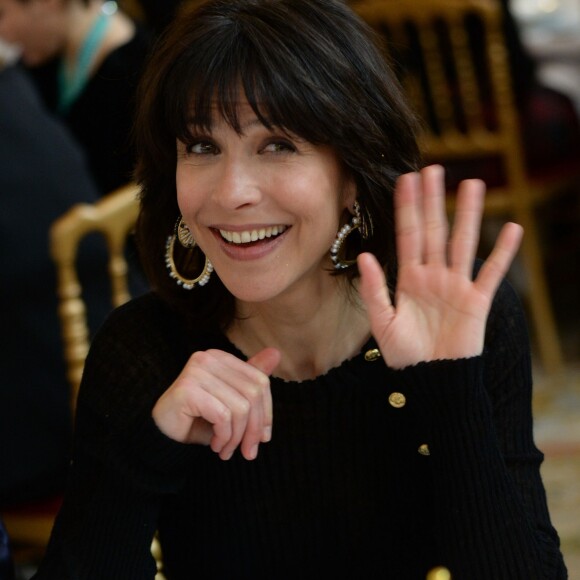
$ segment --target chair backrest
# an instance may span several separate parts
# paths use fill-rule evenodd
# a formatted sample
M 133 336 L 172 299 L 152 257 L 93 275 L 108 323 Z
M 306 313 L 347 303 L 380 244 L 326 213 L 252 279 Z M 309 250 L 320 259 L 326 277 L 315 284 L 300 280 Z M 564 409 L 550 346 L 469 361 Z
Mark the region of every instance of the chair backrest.
M 59 310 L 64 346 L 64 356 L 67 368 L 67 376 L 71 386 L 71 403 L 74 410 L 85 360 L 89 348 L 90 336 L 86 306 L 77 268 L 77 257 L 80 244 L 87 235 L 97 232 L 105 238 L 108 257 L 108 273 L 110 278 L 111 296 L 111 307 L 119 306 L 130 298 L 128 275 L 129 269 L 125 253 L 128 238 L 134 227 L 139 209 L 137 185 L 131 183 L 110 193 L 93 204 L 80 203 L 72 207 L 52 224 L 49 234 L 50 252 L 56 267 L 57 277 L 57 292 L 59 300 Z
M 130 183 L 110 193 L 93 204 L 76 204 L 52 224 L 49 234 L 51 256 L 55 264 L 57 273 L 57 292 L 59 300 L 59 316 L 61 323 L 64 346 L 64 355 L 67 368 L 67 374 L 71 387 L 71 405 L 74 412 L 86 356 L 90 346 L 90 333 L 86 306 L 76 265 L 79 248 L 84 238 L 93 233 L 99 233 L 104 237 L 108 254 L 108 262 L 107 266 L 110 283 L 112 308 L 121 305 L 130 299 L 129 266 L 126 256 L 127 242 L 134 228 L 139 211 L 139 188 L 135 183 Z M 151 549 L 157 564 L 156 580 L 164 580 L 162 569 L 162 557 L 159 543 L 155 535 Z
M 385 38 L 388 57 L 392 62 L 415 109 L 423 121 L 423 130 L 420 139 L 426 160 L 444 163 L 448 160 L 460 160 L 496 158 L 501 160 L 504 179 L 512 184 L 521 184 L 525 178 L 524 162 L 505 36 L 502 7 L 497 0 L 413 0 L 405 3 L 395 0 L 360 0 L 353 5 L 360 16 Z
M 537 205 L 576 181 L 578 174 L 577 167 L 560 177 L 541 182 L 534 181 L 527 170 L 520 114 L 516 101 L 507 34 L 509 29 L 504 6 L 499 0 L 352 0 L 353 8 L 385 41 L 386 56 L 395 68 L 414 109 L 422 119 L 423 127 L 419 138 L 426 163 L 440 163 L 445 166 L 448 191 L 447 202 L 449 211 L 454 208 L 456 188 L 461 179 L 479 177 L 487 183 L 484 216 L 496 215 L 509 216 L 523 226 L 525 232 L 521 253 L 528 280 L 527 291 L 539 347 L 546 369 L 557 372 L 562 366 L 562 354 L 543 264 L 543 247 L 534 210 Z

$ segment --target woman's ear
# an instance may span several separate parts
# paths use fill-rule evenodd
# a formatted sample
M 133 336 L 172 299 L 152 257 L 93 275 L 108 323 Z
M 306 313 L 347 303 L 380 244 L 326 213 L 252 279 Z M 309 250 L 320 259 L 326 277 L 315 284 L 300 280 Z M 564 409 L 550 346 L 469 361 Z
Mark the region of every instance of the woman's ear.
M 355 181 L 352 175 L 348 175 L 345 179 L 343 191 L 343 204 L 346 209 L 353 215 L 353 207 L 358 195 L 358 193 Z

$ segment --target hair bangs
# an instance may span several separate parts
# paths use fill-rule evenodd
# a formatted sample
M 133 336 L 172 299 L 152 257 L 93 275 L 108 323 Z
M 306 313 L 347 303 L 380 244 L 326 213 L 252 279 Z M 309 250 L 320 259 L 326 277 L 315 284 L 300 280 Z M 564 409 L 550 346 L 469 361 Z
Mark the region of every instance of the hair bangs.
M 304 85 L 302 69 L 298 68 L 294 76 L 288 69 L 287 48 L 277 39 L 270 39 L 270 50 L 264 50 L 262 37 L 259 46 L 252 37 L 255 31 L 246 29 L 238 23 L 233 23 L 226 34 L 212 34 L 211 28 L 206 29 L 202 39 L 194 40 L 175 65 L 166 88 L 172 92 L 172 98 L 164 99 L 168 106 L 166 117 L 169 129 L 178 140 L 188 142 L 197 131 L 210 131 L 216 115 L 221 116 L 236 132 L 240 133 L 239 105 L 246 100 L 259 120 L 268 128 L 275 127 L 297 135 L 313 143 L 328 143 L 329 129 L 322 120 L 327 117 L 312 102 L 311 88 Z

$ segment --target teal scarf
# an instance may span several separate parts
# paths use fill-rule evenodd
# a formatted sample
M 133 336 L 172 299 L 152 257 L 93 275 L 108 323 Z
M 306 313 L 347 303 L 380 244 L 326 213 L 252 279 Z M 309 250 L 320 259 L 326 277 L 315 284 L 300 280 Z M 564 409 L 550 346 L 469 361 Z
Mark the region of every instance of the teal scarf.
M 90 30 L 81 46 L 77 56 L 75 66 L 71 69 L 67 68 L 64 59 L 61 59 L 58 74 L 58 105 L 57 109 L 60 114 L 66 113 L 87 84 L 89 76 L 89 71 L 110 24 L 110 16 L 116 12 L 117 6 L 115 2 L 108 1 L 104 3 L 100 13 Z

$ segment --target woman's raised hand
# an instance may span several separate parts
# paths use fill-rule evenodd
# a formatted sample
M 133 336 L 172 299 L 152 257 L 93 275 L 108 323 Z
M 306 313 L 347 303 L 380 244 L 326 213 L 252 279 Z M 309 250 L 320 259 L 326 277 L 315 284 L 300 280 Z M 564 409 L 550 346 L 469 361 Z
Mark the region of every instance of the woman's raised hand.
M 439 166 L 430 166 L 417 173 L 406 174 L 400 177 L 395 192 L 395 211 L 398 264 L 398 277 L 395 295 L 395 305 L 391 303 L 383 271 L 374 256 L 365 252 L 357 258 L 361 275 L 360 292 L 370 320 L 372 332 L 387 364 L 394 368 L 402 368 L 423 361 L 464 358 L 482 354 L 486 322 L 493 298 L 519 247 L 523 231 L 520 225 L 512 223 L 504 225 L 489 256 L 473 281 L 473 266 L 478 244 L 485 188 L 481 180 L 465 180 L 459 186 L 454 224 L 449 237 L 445 205 L 444 170 Z
M 259 443 L 270 441 L 272 428 L 272 403 L 269 376 L 280 361 L 280 352 L 273 348 L 266 348 L 245 362 L 230 354 L 219 350 L 198 351 L 192 355 L 176 380 L 157 402 L 152 413 L 156 425 L 165 435 L 179 442 L 208 445 L 224 460 L 229 459 L 238 446 L 246 459 L 254 459 L 257 455 Z

